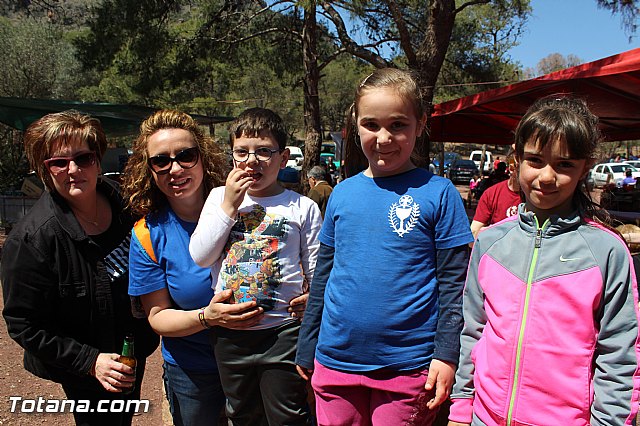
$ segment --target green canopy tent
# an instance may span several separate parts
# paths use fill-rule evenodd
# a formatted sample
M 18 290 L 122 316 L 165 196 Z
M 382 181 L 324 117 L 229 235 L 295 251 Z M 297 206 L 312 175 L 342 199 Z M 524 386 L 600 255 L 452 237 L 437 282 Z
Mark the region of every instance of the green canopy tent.
M 95 103 L 65 100 L 31 99 L 22 98 L 0 97 L 0 122 L 19 130 L 23 131 L 36 120 L 47 114 L 74 109 L 99 119 L 107 135 L 112 137 L 134 135 L 138 133 L 141 122 L 158 109 L 143 106 L 105 103 Z M 199 124 L 207 126 L 218 123 L 230 121 L 234 117 L 190 114 Z

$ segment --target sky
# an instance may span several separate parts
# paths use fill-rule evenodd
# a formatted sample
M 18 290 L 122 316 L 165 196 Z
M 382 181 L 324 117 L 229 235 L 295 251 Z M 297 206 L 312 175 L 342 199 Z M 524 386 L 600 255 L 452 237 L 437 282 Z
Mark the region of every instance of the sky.
M 612 15 L 610 11 L 598 8 L 596 0 L 532 0 L 531 4 L 533 11 L 525 31 L 520 40 L 520 45 L 510 50 L 510 54 L 513 60 L 520 62 L 523 68 L 534 68 L 541 59 L 553 53 L 559 53 L 565 56 L 572 54 L 581 59 L 583 63 L 589 62 L 640 47 L 640 27 L 634 38 L 630 41 L 622 26 L 622 19 L 620 15 Z

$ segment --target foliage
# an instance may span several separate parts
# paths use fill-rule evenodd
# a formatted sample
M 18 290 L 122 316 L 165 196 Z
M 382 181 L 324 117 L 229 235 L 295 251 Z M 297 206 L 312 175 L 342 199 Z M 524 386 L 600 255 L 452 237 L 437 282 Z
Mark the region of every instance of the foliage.
M 509 2 L 494 4 L 486 4 L 464 9 L 457 14 L 450 42 L 436 88 L 435 102 L 441 102 L 497 87 L 518 80 L 518 65 L 513 63 L 508 55 L 508 51 L 518 44 L 518 40 L 527 22 L 531 8 L 528 0 L 523 2 Z
M 347 56 L 343 56 L 330 63 L 324 68 L 322 77 L 319 86 L 319 93 L 321 101 L 321 116 L 324 129 L 328 131 L 336 131 L 342 129 L 345 119 L 345 113 L 353 101 L 355 89 L 362 78 L 373 71 L 373 67 L 362 62 Z
M 543 75 L 570 67 L 576 66 L 582 64 L 583 60 L 572 54 L 567 55 L 566 57 L 559 53 L 552 53 L 541 59 L 538 63 L 535 70 L 528 68 L 524 70 L 524 75 L 526 79 L 533 78 L 537 76 Z
M 24 151 L 21 141 L 21 136 L 19 132 L 4 125 L 0 124 L 0 193 L 14 192 L 19 190 L 29 170 L 29 166 Z
M 634 0 L 596 0 L 599 7 L 610 10 L 614 14 L 620 14 L 622 18 L 622 26 L 630 36 L 636 33 L 638 18 L 640 15 L 640 1 Z
M 0 49 L 3 53 L 3 65 L 0 69 L 0 96 L 9 97 L 40 98 L 75 98 L 78 82 L 82 77 L 73 47 L 65 38 L 62 27 L 49 21 L 26 18 L 18 22 L 0 17 Z M 19 132 L 4 126 L 0 126 L 0 192 L 17 191 L 29 169 L 24 153 Z
M 3 53 L 3 65 L 0 69 L 0 96 L 8 96 L 34 98 L 56 98 L 71 97 L 75 95 L 77 83 L 79 76 L 79 69 L 73 46 L 64 39 L 61 27 L 47 22 L 40 22 L 30 19 L 19 22 L 14 22 L 4 18 L 0 18 L 0 49 Z

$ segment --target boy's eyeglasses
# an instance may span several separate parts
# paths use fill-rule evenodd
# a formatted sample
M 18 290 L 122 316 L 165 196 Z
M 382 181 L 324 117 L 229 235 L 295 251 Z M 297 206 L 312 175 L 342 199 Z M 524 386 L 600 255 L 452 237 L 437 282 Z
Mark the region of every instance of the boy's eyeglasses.
M 44 164 L 50 172 L 55 175 L 59 174 L 68 170 L 70 162 L 72 161 L 80 168 L 87 168 L 94 165 L 96 163 L 97 157 L 95 152 L 84 152 L 74 156 L 64 157 L 54 157 L 44 160 Z
M 148 158 L 148 165 L 156 174 L 161 175 L 169 173 L 174 162 L 176 162 L 184 169 L 189 169 L 194 167 L 198 163 L 199 157 L 199 151 L 197 147 L 193 147 L 180 151 L 174 158 L 164 154 L 158 155 Z
M 277 152 L 281 152 L 282 151 L 277 149 L 273 150 L 265 147 L 257 149 L 253 152 L 243 149 L 234 149 L 232 152 L 232 156 L 234 160 L 241 163 L 248 161 L 250 155 L 253 154 L 258 161 L 266 161 L 270 160 L 273 154 Z

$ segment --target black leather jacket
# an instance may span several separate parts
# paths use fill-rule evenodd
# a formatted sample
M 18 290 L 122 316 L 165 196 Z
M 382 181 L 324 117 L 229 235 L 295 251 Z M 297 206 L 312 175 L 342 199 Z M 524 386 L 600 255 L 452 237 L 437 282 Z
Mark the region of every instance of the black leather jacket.
M 11 337 L 25 349 L 24 364 L 26 369 L 39 377 L 75 386 L 95 388 L 97 380 L 89 373 L 99 353 L 120 353 L 125 333 L 134 332 L 137 358 L 145 358 L 153 352 L 160 339 L 151 329 L 146 319 L 134 319 L 131 313 L 130 300 L 128 293 L 128 262 L 129 234 L 134 219 L 125 211 L 115 183 L 104 179 L 98 182 L 98 191 L 108 197 L 112 208 L 112 228 L 122 234 L 116 238 L 124 242 L 106 257 L 97 244 L 87 236 L 63 198 L 56 194 L 46 191 L 25 217 L 14 227 L 3 247 L 0 276 L 2 281 L 4 304 L 3 314 Z

